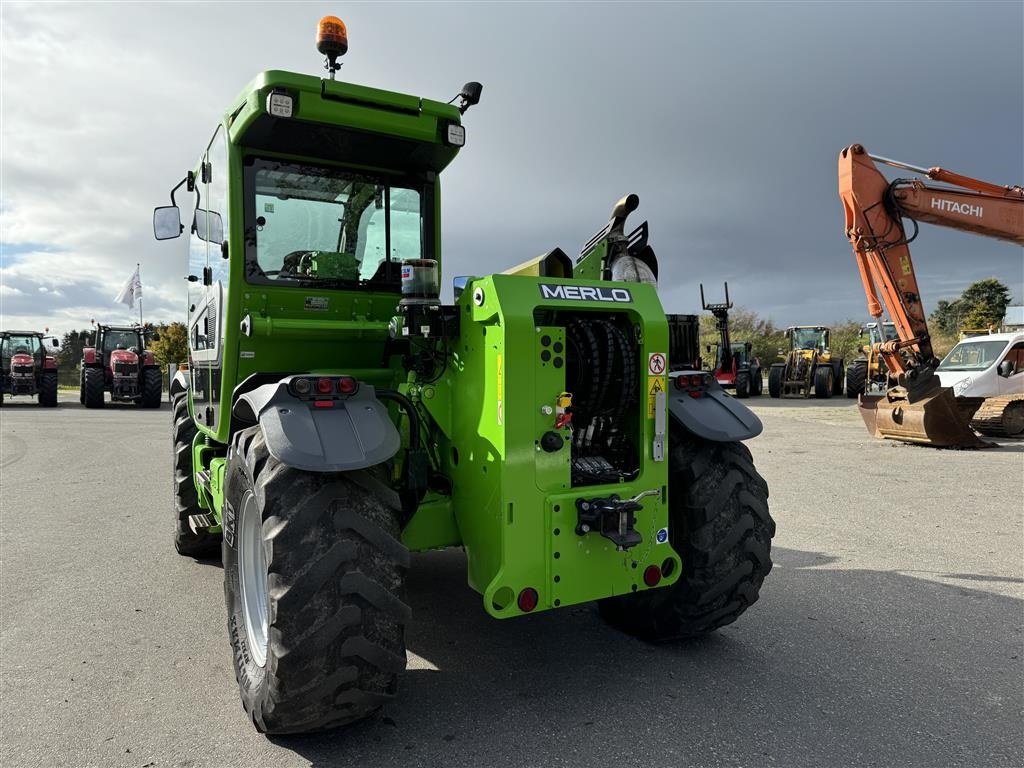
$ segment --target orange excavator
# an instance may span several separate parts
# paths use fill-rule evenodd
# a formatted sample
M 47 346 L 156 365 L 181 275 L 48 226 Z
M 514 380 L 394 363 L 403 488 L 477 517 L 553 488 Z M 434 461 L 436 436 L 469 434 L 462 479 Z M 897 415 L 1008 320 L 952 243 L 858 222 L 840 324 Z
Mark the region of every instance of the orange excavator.
M 898 338 L 873 345 L 897 383 L 882 395 L 859 395 L 859 409 L 868 429 L 874 436 L 939 447 L 972 448 L 987 446 L 970 428 L 970 421 L 980 402 L 955 398 L 951 388 L 943 388 L 935 371 L 940 361 L 935 358 L 909 247 L 917 232 L 917 222 L 925 222 L 1024 245 L 1024 187 L 999 186 L 936 167 L 927 169 L 868 154 L 862 145 L 855 144 L 840 151 L 838 162 L 839 192 L 845 211 L 845 232 L 852 245 L 872 318 L 881 318 L 884 308 L 897 328 Z M 914 173 L 941 184 L 929 184 L 920 179 L 899 179 L 890 182 L 877 168 L 876 162 Z M 903 220 L 913 224 L 913 233 L 908 238 Z

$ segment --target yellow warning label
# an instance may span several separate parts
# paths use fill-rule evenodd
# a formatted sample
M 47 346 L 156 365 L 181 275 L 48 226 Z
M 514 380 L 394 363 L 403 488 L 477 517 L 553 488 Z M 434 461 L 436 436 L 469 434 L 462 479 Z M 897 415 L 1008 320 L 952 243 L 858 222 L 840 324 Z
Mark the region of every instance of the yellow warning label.
M 651 419 L 655 418 L 656 397 L 657 393 L 666 391 L 667 387 L 667 376 L 652 376 L 648 378 L 647 391 L 647 417 Z
M 904 275 L 908 275 L 912 274 L 912 271 L 909 258 L 907 255 L 903 255 L 899 256 L 902 269 Z

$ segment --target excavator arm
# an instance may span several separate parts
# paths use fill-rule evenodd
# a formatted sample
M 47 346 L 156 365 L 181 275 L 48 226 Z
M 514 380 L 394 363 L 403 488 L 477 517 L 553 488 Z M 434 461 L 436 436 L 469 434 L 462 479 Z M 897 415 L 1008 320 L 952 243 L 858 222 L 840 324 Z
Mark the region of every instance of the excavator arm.
M 861 397 L 861 411 L 869 428 L 877 435 L 927 444 L 964 446 L 981 444 L 967 426 L 968 416 L 959 412 L 950 392 L 942 392 L 934 373 L 939 361 L 935 358 L 909 247 L 921 221 L 1024 245 L 1024 189 L 1018 186 L 1000 186 L 938 168 L 924 169 L 868 154 L 862 146 L 854 144 L 840 152 L 838 165 L 839 191 L 845 214 L 845 232 L 852 246 L 867 299 L 869 314 L 878 319 L 886 309 L 897 329 L 899 339 L 874 345 L 899 385 L 885 394 L 885 403 L 866 395 Z M 875 161 L 901 168 L 951 186 L 932 186 L 918 179 L 888 181 L 877 168 Z M 904 219 L 914 226 L 908 238 Z

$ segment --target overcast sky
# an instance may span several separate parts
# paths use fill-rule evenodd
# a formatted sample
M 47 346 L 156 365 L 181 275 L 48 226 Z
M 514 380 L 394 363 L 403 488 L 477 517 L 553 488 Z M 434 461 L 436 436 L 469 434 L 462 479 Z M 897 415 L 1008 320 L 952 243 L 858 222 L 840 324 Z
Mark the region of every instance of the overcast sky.
M 0 325 L 64 331 L 96 320 L 127 321 L 132 315 L 112 298 L 141 261 L 147 321 L 184 320 L 184 241 L 154 242 L 151 211 L 194 163 L 226 106 L 252 76 L 265 68 L 321 73 L 313 41 L 317 19 L 334 12 L 348 24 L 350 48 L 340 75 L 345 80 L 447 101 L 469 79 L 484 83 L 483 98 L 466 116 L 467 145 L 443 180 L 444 279 L 499 270 L 558 245 L 572 255 L 606 221 L 614 200 L 633 191 L 661 264 L 661 293 L 668 312 L 698 312 L 700 281 L 714 294 L 727 279 L 735 302 L 785 325 L 867 318 L 864 297 L 847 241 L 836 186 L 836 155 L 843 146 L 858 142 L 873 152 L 923 166 L 939 165 L 997 183 L 1024 183 L 1024 2 L 753 4 L 389 4 L 373 3 L 1 4 Z M 1009 244 L 924 225 L 912 249 L 927 308 L 979 278 L 994 276 L 1008 284 L 1018 304 L 1024 294 L 1023 250 Z

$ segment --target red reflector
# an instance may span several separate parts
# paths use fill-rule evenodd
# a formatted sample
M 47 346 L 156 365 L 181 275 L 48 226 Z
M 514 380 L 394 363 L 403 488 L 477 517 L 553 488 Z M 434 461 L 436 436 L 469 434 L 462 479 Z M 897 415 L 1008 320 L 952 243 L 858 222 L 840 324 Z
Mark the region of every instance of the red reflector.
M 681 390 L 685 388 L 687 383 L 687 376 L 676 376 L 674 379 L 674 384 L 675 388 Z
M 332 408 L 335 402 L 331 400 L 314 400 L 313 403 L 314 407 L 321 408 Z
M 332 392 L 334 386 L 330 378 L 319 378 L 316 383 L 316 388 L 319 393 L 324 394 L 328 394 Z
M 517 603 L 520 610 L 524 612 L 530 612 L 536 608 L 539 598 L 536 590 L 528 587 L 524 589 L 519 593 Z
M 353 377 L 341 377 L 338 381 L 338 390 L 340 393 L 348 395 L 353 394 L 358 390 L 358 382 Z
M 661 569 L 656 565 L 650 565 L 645 569 L 643 578 L 645 583 L 648 587 L 654 587 L 659 583 L 662 577 Z
M 696 399 L 701 397 L 702 391 L 698 389 L 690 390 L 689 389 L 688 393 L 692 398 Z

